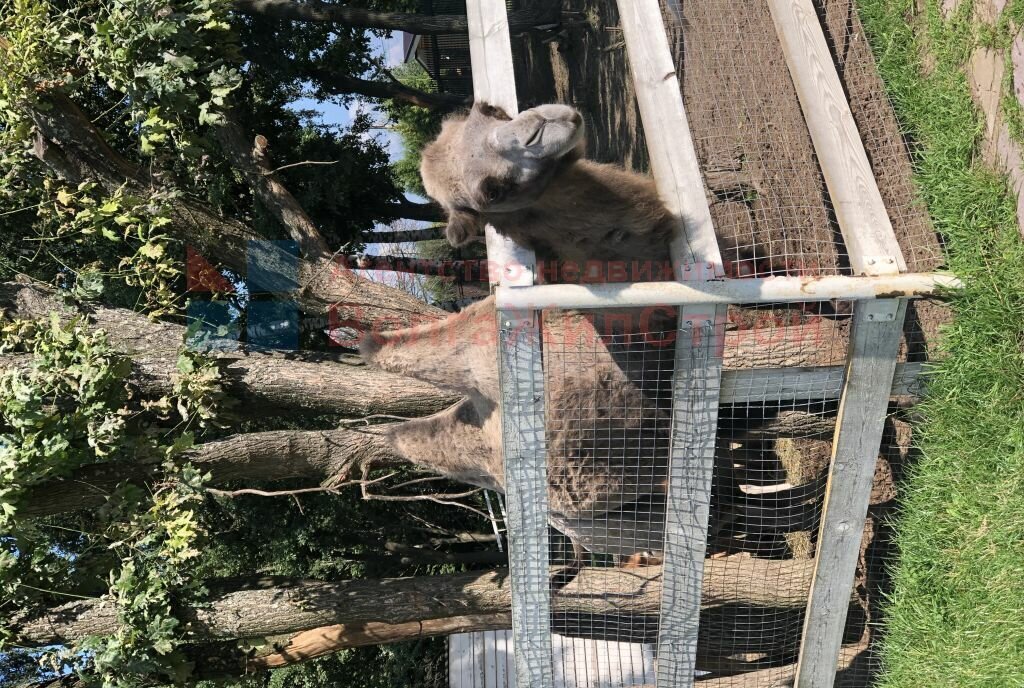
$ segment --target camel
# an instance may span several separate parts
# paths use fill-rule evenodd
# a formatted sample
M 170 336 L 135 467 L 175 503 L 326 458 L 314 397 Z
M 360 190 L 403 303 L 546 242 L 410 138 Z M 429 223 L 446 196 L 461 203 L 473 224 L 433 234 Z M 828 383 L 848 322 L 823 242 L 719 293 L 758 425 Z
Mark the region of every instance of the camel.
M 668 243 L 680 229 L 680 221 L 661 202 L 653 179 L 610 164 L 601 164 L 584 159 L 583 119 L 579 112 L 565 105 L 544 105 L 525 111 L 512 119 L 500 108 L 478 103 L 467 114 L 447 118 L 437 139 L 423 150 L 421 172 L 427 193 L 443 207 L 448 217 L 446 235 L 452 246 L 460 246 L 481 235 L 487 223 L 522 246 L 534 249 L 539 257 L 581 263 L 588 261 L 668 261 Z
M 621 555 L 660 549 L 668 462 L 669 427 L 667 376 L 652 376 L 652 368 L 670 369 L 673 347 L 630 340 L 628 335 L 602 337 L 600 319 L 565 312 L 544 315 L 543 336 L 550 518 L 553 525 L 589 550 Z M 464 401 L 438 414 L 396 425 L 387 437 L 398 453 L 410 461 L 466 483 L 504 492 L 498 377 L 497 324 L 492 296 L 441 322 L 367 337 L 362 352 L 369 364 L 430 382 L 465 395 Z M 642 362 L 647 376 L 639 375 Z
M 616 314 L 546 313 L 542 322 L 545 377 L 550 519 L 553 525 L 591 551 L 623 555 L 661 548 L 668 456 L 672 346 L 659 333 L 674 331 L 674 311 L 657 308 L 653 318 L 636 311 Z M 583 117 L 567 105 L 543 105 L 510 118 L 502 109 L 478 103 L 468 113 L 447 119 L 437 140 L 424 149 L 421 171 L 427 192 L 448 212 L 447 240 L 458 246 L 480 235 L 487 224 L 544 257 L 562 261 L 668 261 L 668 242 L 679 229 L 679 221 L 660 201 L 652 178 L 583 159 Z M 370 364 L 462 393 L 465 400 L 442 413 L 395 426 L 388 437 L 398 452 L 411 461 L 463 482 L 494 490 L 505 489 L 500 427 L 496 312 L 492 297 L 442 321 L 365 337 L 361 352 Z M 652 337 L 637 336 L 641 321 Z

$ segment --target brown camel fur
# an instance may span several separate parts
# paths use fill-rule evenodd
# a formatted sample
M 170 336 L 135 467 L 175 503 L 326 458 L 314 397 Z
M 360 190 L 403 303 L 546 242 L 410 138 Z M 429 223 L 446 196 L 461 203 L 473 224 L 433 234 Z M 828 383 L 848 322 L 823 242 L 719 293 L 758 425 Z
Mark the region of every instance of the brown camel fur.
M 424 150 L 421 172 L 428 192 L 449 214 L 447 237 L 456 246 L 482 234 L 485 224 L 545 257 L 563 261 L 667 261 L 667 244 L 681 224 L 661 203 L 652 179 L 616 167 L 582 160 L 582 118 L 573 108 L 546 104 L 511 118 L 499 109 L 478 103 L 469 113 L 448 119 L 438 139 Z M 660 548 L 669 439 L 669 384 L 673 346 L 637 336 L 640 313 L 633 311 L 617 315 L 550 312 L 542 320 L 550 510 L 552 523 L 593 551 L 626 554 Z M 491 489 L 504 489 L 500 425 L 496 312 L 491 297 L 441 322 L 367 337 L 362 352 L 371 364 L 463 393 L 467 399 L 440 414 L 395 426 L 390 435 L 395 448 L 409 460 L 451 477 Z M 674 331 L 673 310 L 661 309 L 644 322 L 647 330 Z

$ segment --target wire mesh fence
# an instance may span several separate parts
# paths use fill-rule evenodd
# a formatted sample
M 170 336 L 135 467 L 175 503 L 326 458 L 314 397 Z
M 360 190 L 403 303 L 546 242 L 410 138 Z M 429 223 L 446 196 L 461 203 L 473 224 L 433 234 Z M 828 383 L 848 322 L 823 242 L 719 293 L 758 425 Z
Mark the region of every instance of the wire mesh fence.
M 547 314 L 541 325 L 543 344 L 519 352 L 542 360 L 519 362 L 543 373 L 543 395 L 535 375 L 517 393 L 522 401 L 544 400 L 543 440 L 548 469 L 549 541 L 546 576 L 534 572 L 550 601 L 551 657 L 547 664 L 555 686 L 653 686 L 661 667 L 680 658 L 656 653 L 663 617 L 665 520 L 672 453 L 686 457 L 686 446 L 671 447 L 676 337 L 695 335 L 661 313 L 653 320 L 636 311 Z M 701 588 L 680 591 L 699 611 L 695 674 L 698 686 L 790 686 L 800 650 L 850 342 L 852 303 L 825 303 L 737 305 L 701 339 L 722 342 L 723 369 Z M 851 274 L 849 257 L 766 0 L 665 0 L 663 7 L 715 228 L 730 277 Z M 873 645 L 884 627 L 882 605 L 894 556 L 891 529 L 901 475 L 913 459 L 911 407 L 922 389 L 922 365 L 938 355 L 939 331 L 949 316 L 942 304 L 920 301 L 910 304 L 846 615 L 836 686 L 871 686 L 878 667 Z M 943 263 L 942 246 L 913 188 L 913 155 L 886 96 L 854 0 L 816 0 L 815 7 L 909 272 L 933 271 Z M 548 56 L 554 68 L 553 97 L 533 93 L 525 102 L 556 99 L 580 106 L 590 129 L 590 157 L 644 168 L 642 140 L 613 0 L 567 0 L 565 8 L 586 17 L 588 25 L 556 42 L 527 37 L 522 53 L 528 71 Z M 450 646 L 450 686 L 515 685 L 509 634 L 463 636 Z M 705 393 L 698 381 L 680 391 L 694 406 Z M 537 502 L 523 501 L 512 511 L 535 511 Z M 689 365 L 707 364 L 698 346 Z
M 520 342 L 514 349 L 518 370 L 539 370 L 529 355 L 543 356 L 544 435 L 551 531 L 546 577 L 539 568 L 529 580 L 550 599 L 551 657 L 547 663 L 555 686 L 654 686 L 658 666 L 677 658 L 656 653 L 662 618 L 663 561 L 676 337 L 694 335 L 671 320 L 634 310 L 614 312 L 547 312 L 542 322 L 540 348 Z M 801 640 L 847 354 L 850 302 L 732 307 L 728 321 L 719 325 L 724 366 L 702 583 L 695 603 L 700 609 L 695 676 L 705 686 L 773 686 L 792 679 Z M 875 667 L 869 644 L 875 637 L 890 542 L 885 515 L 893 508 L 898 475 L 912 450 L 903 406 L 920 391 L 919 367 L 912 362 L 897 369 L 891 413 L 877 465 L 869 517 L 865 523 L 855 588 L 851 588 L 838 685 L 868 685 Z M 459 636 L 449 643 L 451 686 L 515 685 L 511 634 L 489 632 Z M 541 390 L 536 377 L 509 375 L 510 398 L 526 405 L 511 412 L 533 413 Z M 536 515 L 538 496 L 511 492 L 520 511 Z M 906 352 L 920 347 L 920 334 L 909 331 L 901 348 Z M 502 330 L 502 337 L 517 343 L 524 332 L 514 327 Z M 682 392 L 695 403 L 705 391 L 695 386 Z M 698 349 L 690 363 L 696 368 L 707 363 Z M 527 614 L 538 626 L 530 634 L 544 633 L 542 620 Z M 506 460 L 519 463 L 524 457 L 512 451 Z M 712 332 L 700 332 L 700 338 L 713 342 Z

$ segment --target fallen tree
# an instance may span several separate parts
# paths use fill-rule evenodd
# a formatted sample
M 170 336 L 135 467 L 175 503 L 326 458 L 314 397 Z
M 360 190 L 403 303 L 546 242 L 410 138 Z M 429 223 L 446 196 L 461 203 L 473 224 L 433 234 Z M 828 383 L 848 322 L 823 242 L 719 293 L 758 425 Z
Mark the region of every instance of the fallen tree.
M 485 617 L 510 611 L 511 596 L 507 570 L 409 578 L 331 582 L 302 580 L 214 592 L 203 606 L 182 610 L 191 642 L 295 633 L 332 625 L 374 623 L 401 624 L 432 619 L 474 616 Z M 712 568 L 703 580 L 702 606 L 709 610 L 735 606 L 803 609 L 814 566 L 810 560 L 770 560 L 735 554 Z M 661 567 L 630 568 L 585 568 L 552 594 L 552 610 L 557 614 L 635 615 L 656 616 L 661 606 Z M 117 609 L 99 600 L 74 601 L 18 623 L 21 644 L 32 646 L 71 642 L 87 635 L 115 633 L 119 625 Z

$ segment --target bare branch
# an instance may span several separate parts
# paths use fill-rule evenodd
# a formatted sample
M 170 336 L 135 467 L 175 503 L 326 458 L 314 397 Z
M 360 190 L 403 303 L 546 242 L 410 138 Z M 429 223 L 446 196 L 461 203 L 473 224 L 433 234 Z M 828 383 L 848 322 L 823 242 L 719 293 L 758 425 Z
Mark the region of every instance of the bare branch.
M 443 225 L 423 229 L 364 232 L 361 237 L 364 243 L 368 244 L 379 243 L 401 243 L 440 240 L 445 238 Z
M 363 479 L 361 487 L 361 495 L 364 500 L 371 501 L 405 502 L 428 501 L 447 506 L 453 506 L 470 511 L 488 520 L 489 515 L 473 507 L 454 500 L 471 496 L 480 492 L 484 488 L 475 488 L 461 493 L 426 495 L 391 495 L 371 494 L 366 487 L 376 481 L 366 480 L 370 464 L 363 464 Z M 410 482 L 422 482 L 422 480 Z M 407 482 L 401 485 L 411 484 Z
M 437 260 L 400 256 L 359 254 L 338 255 L 336 259 L 343 266 L 352 269 L 386 271 L 451 278 L 463 282 L 487 282 L 489 266 L 487 259 L 449 260 Z
M 442 112 L 462 107 L 469 107 L 472 103 L 472 99 L 454 94 L 426 92 L 403 84 L 388 71 L 384 73 L 390 79 L 386 82 L 366 80 L 324 69 L 318 69 L 312 75 L 329 94 L 355 94 L 370 98 L 381 100 L 387 99 L 399 101 L 412 105 Z
M 435 203 L 416 203 L 402 198 L 396 203 L 381 206 L 381 213 L 390 218 L 401 218 L 418 221 L 440 223 L 446 220 L 443 210 Z
M 419 35 L 459 34 L 468 32 L 468 23 L 465 15 L 430 15 L 390 12 L 377 12 L 347 5 L 330 4 L 316 0 L 297 2 L 290 0 L 234 0 L 235 9 L 244 13 L 300 22 L 333 22 L 347 25 L 406 32 Z M 557 23 L 562 2 L 541 3 L 532 10 L 511 12 L 509 16 L 509 28 L 514 33 L 528 31 L 534 28 Z
M 302 161 L 300 162 L 292 163 L 277 167 L 272 170 L 268 170 L 262 173 L 265 175 L 272 175 L 283 170 L 304 166 L 332 166 L 337 164 L 341 161 Z
M 271 491 L 249 488 L 233 490 L 222 490 L 214 488 L 205 488 L 208 493 L 218 496 L 231 498 L 243 495 L 250 495 L 266 497 L 293 496 L 316 493 L 339 494 L 343 488 L 358 485 L 365 485 L 377 483 L 395 476 L 398 472 L 393 472 L 384 476 L 368 481 L 358 480 L 341 482 L 337 484 L 312 488 L 304 488 L 288 490 Z

